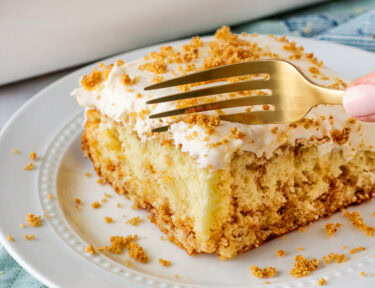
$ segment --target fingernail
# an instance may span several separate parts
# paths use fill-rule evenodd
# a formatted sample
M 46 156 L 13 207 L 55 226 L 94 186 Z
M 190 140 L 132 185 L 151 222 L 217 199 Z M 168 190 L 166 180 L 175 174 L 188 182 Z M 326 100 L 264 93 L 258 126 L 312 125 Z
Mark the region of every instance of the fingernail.
M 347 89 L 344 94 L 343 101 L 343 105 L 347 112 L 352 116 L 358 118 L 371 117 L 369 116 L 375 115 L 375 84 L 359 84 L 361 85 L 352 86 Z

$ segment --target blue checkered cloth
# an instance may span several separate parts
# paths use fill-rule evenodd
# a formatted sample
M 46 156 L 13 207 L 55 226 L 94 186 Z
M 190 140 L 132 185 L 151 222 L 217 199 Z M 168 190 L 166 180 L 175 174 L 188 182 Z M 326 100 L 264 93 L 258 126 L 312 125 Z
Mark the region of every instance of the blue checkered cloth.
M 336 42 L 342 44 L 354 46 L 371 51 L 375 51 L 375 0 L 343 0 L 339 1 L 332 1 L 312 8 L 301 10 L 284 15 L 247 23 L 231 28 L 235 32 L 250 32 L 294 35 Z M 5 250 L 0 245 L 0 288 L 39 288 L 45 286 L 34 279 L 13 260 Z

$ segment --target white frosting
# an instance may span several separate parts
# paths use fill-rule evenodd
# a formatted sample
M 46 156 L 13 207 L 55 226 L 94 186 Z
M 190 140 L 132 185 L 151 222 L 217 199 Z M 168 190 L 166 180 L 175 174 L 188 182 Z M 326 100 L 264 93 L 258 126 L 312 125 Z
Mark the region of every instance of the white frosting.
M 166 134 L 168 138 L 173 140 L 174 144 L 198 162 L 201 167 L 209 167 L 216 170 L 223 168 L 228 164 L 234 151 L 239 150 L 254 152 L 259 158 L 263 156 L 270 158 L 279 146 L 287 144 L 295 145 L 297 140 L 301 141 L 306 140 L 313 136 L 318 138 L 329 137 L 328 141 L 317 145 L 320 155 L 324 154 L 336 149 L 341 149 L 346 157 L 350 159 L 359 150 L 374 150 L 375 142 L 374 124 L 361 122 L 348 123 L 349 117 L 341 105 L 319 105 L 311 110 L 306 117 L 315 121 L 319 122 L 319 126 L 306 127 L 299 125 L 295 128 L 291 128 L 288 124 L 270 125 L 245 125 L 223 121 L 215 129 L 213 134 L 208 135 L 205 129 L 197 125 L 192 126 L 182 121 L 176 121 L 168 118 L 158 119 L 148 119 L 147 114 L 143 119 L 138 116 L 132 124 L 141 141 L 146 141 L 150 138 L 149 133 L 151 129 L 171 123 L 171 130 Z M 89 109 L 96 109 L 114 121 L 127 124 L 128 115 L 132 112 L 139 112 L 149 109 L 152 114 L 176 108 L 176 103 L 172 102 L 155 105 L 146 105 L 147 100 L 178 92 L 175 87 L 148 91 L 142 89 L 151 84 L 155 74 L 147 71 L 140 71 L 137 67 L 148 62 L 142 58 L 133 61 L 119 67 L 115 64 L 106 80 L 100 89 L 88 90 L 82 87 L 75 89 L 71 94 L 76 97 L 79 104 Z M 282 58 L 288 59 L 290 52 L 282 48 L 284 44 L 270 36 L 245 37 L 250 41 L 258 44 L 258 46 L 276 53 Z M 349 141 L 342 145 L 337 144 L 331 137 L 331 133 L 336 130 L 341 130 L 350 127 Z M 330 79 L 324 80 L 317 78 L 312 80 L 322 85 L 329 85 L 335 82 L 336 74 L 325 67 L 320 67 L 320 71 Z M 291 60 L 306 74 L 310 77 L 314 76 L 309 72 L 309 67 L 314 66 L 305 56 L 298 60 Z M 203 58 L 207 55 L 209 39 L 203 39 L 203 46 L 199 49 L 200 57 L 192 62 L 198 67 L 202 65 Z M 126 86 L 121 82 L 121 77 L 124 73 L 128 74 L 132 80 L 136 76 L 140 76 L 139 81 L 131 86 Z M 177 64 L 168 64 L 168 73 L 162 74 L 164 80 L 175 77 L 171 71 L 178 73 Z M 237 139 L 228 136 L 233 126 L 245 134 L 245 138 Z M 212 147 L 212 144 L 225 139 L 229 140 L 223 144 Z M 138 93 L 142 93 L 142 97 L 137 97 Z M 209 135 L 209 141 L 204 140 Z M 178 45 L 175 49 L 182 49 Z M 129 87 L 132 91 L 128 91 Z

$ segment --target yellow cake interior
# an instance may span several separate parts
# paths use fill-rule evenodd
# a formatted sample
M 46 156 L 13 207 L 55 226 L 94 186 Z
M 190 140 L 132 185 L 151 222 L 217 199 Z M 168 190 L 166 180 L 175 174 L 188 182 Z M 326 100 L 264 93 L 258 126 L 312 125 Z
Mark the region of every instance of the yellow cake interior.
M 214 171 L 200 167 L 196 161 L 160 136 L 143 143 L 134 131 L 133 127 L 112 121 L 96 110 L 87 110 L 86 115 L 85 132 L 83 136 L 83 150 L 91 159 L 98 174 L 107 179 L 117 192 L 133 199 L 137 207 L 147 209 L 151 220 L 163 231 L 168 234 L 170 240 L 186 250 L 189 254 L 200 253 L 215 253 L 224 258 L 229 258 L 255 247 L 276 236 L 284 234 L 330 214 L 349 205 L 370 199 L 374 193 L 375 152 L 359 150 L 351 160 L 346 160 L 340 149 L 335 149 L 323 156 L 319 155 L 315 140 L 305 141 L 295 146 L 286 145 L 279 147 L 272 158 L 258 157 L 252 152 L 236 151 L 226 167 Z

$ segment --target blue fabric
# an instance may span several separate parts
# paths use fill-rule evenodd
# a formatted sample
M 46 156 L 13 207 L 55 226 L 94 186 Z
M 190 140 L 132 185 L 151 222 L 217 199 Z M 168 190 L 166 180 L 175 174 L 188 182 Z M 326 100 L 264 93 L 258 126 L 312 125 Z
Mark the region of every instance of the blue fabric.
M 260 34 L 265 33 L 293 35 L 331 41 L 343 44 L 357 47 L 371 51 L 375 51 L 375 0 L 342 0 L 340 1 L 331 1 L 327 3 L 275 17 L 247 23 L 232 27 L 233 32 L 256 32 Z M 5 250 L 0 245 L 0 288 L 7 288 L 11 287 L 18 288 L 37 288 L 45 286 L 35 280 L 13 260 Z

